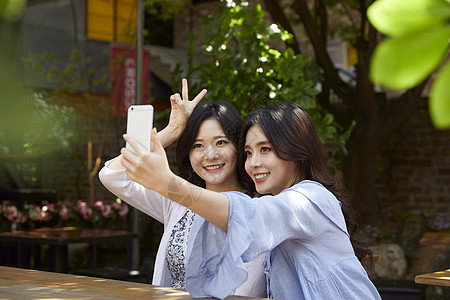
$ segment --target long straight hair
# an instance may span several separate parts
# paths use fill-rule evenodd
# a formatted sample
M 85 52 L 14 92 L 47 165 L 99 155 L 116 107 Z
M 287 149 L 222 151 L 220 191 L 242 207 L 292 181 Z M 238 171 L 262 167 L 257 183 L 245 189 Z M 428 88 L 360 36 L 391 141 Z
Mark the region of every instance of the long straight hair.
M 282 160 L 295 162 L 299 171 L 298 178 L 316 181 L 320 183 L 332 193 L 342 204 L 342 209 L 345 220 L 352 245 L 356 255 L 361 262 L 367 255 L 371 256 L 372 252 L 362 243 L 354 239 L 354 235 L 357 229 L 356 217 L 347 192 L 339 188 L 337 181 L 326 165 L 321 143 L 313 122 L 308 113 L 300 106 L 292 102 L 285 102 L 278 104 L 274 104 L 258 108 L 249 114 L 247 118 L 240 138 L 244 140 L 250 127 L 258 125 L 272 146 L 275 153 Z
M 190 162 L 189 155 L 198 134 L 199 128 L 203 122 L 208 119 L 212 119 L 218 121 L 227 137 L 234 145 L 237 152 L 240 133 L 243 124 L 241 116 L 235 108 L 229 103 L 222 101 L 204 104 L 196 107 L 188 119 L 185 129 L 178 142 L 176 152 L 177 160 L 181 176 L 190 182 L 201 187 L 205 188 L 205 182 L 193 169 Z M 251 179 L 246 173 L 244 169 L 244 162 L 241 156 L 236 154 L 237 161 L 236 165 L 239 183 L 244 187 L 249 195 L 253 195 L 255 190 Z

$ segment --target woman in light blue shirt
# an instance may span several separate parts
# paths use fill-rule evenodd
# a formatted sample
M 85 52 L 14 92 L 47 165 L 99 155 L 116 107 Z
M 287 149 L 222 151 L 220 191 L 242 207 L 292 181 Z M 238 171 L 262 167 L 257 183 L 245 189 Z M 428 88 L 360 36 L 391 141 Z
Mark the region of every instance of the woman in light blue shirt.
M 246 157 L 245 169 L 253 180 L 258 193 L 267 195 L 254 199 L 236 192 L 217 193 L 202 189 L 189 183 L 172 173 L 168 165 L 163 148 L 159 146 L 158 140 L 153 134 L 154 152 L 147 152 L 130 138 L 124 137 L 138 152 L 138 158 L 122 148 L 123 162 L 130 178 L 189 208 L 206 220 L 198 219 L 192 224 L 187 253 L 196 253 L 189 257 L 186 272 L 186 287 L 193 297 L 210 297 L 225 298 L 248 277 L 243 263 L 267 251 L 264 262 L 269 297 L 276 299 L 381 299 L 359 260 L 372 253 L 352 238 L 356 228 L 353 214 L 348 201 L 338 190 L 336 181 L 326 167 L 318 135 L 309 115 L 295 103 L 287 102 L 260 108 L 249 114 L 243 133 L 245 138 L 244 152 Z

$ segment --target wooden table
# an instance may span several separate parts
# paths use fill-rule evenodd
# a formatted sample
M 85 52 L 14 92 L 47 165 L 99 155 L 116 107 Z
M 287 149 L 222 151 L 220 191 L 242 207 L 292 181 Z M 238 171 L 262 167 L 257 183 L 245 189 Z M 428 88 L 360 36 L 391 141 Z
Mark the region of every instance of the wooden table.
M 436 247 L 447 248 L 450 244 L 450 233 L 448 232 L 426 232 L 420 240 L 419 242 L 421 246 L 432 246 Z
M 0 299 L 151 299 L 164 299 L 166 300 L 193 299 L 186 291 L 179 289 L 164 287 L 154 286 L 147 284 L 83 276 L 56 273 L 0 266 Z M 261 299 L 238 296 L 230 296 L 225 299 L 231 300 L 246 299 Z
M 431 273 L 430 273 L 418 275 L 415 277 L 415 282 L 419 284 L 437 285 L 442 286 L 450 286 L 450 269 L 445 270 Z
M 125 241 L 140 237 L 138 233 L 114 230 L 94 229 L 88 229 L 73 227 L 62 227 L 60 228 L 44 228 L 29 230 L 10 232 L 0 232 L 0 241 L 12 241 L 18 243 L 17 254 L 18 266 L 21 267 L 27 266 L 24 260 L 22 249 L 23 243 L 34 244 L 47 244 L 50 246 L 49 259 L 49 270 L 59 272 L 68 272 L 68 244 L 75 243 L 86 242 L 96 244 L 97 242 L 114 241 Z M 94 245 L 94 266 L 96 263 L 96 250 Z

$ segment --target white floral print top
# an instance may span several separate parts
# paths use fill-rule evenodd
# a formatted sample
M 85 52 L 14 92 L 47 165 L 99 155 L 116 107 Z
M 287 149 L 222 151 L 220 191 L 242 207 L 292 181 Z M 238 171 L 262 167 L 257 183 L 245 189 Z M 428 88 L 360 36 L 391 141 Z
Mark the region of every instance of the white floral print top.
M 172 287 L 185 289 L 186 256 L 187 250 L 187 245 L 189 233 L 195 215 L 196 214 L 189 209 L 182 218 L 178 222 L 174 227 L 170 236 L 168 246 L 166 253 L 166 258 L 168 266 L 172 280 Z

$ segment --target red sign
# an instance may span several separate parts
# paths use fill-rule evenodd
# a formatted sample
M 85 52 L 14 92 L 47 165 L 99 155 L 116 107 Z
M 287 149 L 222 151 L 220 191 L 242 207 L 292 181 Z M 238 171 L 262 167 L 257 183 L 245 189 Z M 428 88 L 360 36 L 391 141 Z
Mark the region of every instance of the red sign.
M 111 45 L 110 50 L 110 78 L 112 89 L 112 103 L 115 108 L 118 115 L 123 116 L 127 115 L 127 110 L 129 106 L 136 103 L 136 65 L 135 48 L 132 48 L 120 45 Z M 142 100 L 141 104 L 147 104 L 149 95 L 149 51 L 144 49 L 143 54 L 142 77 Z

